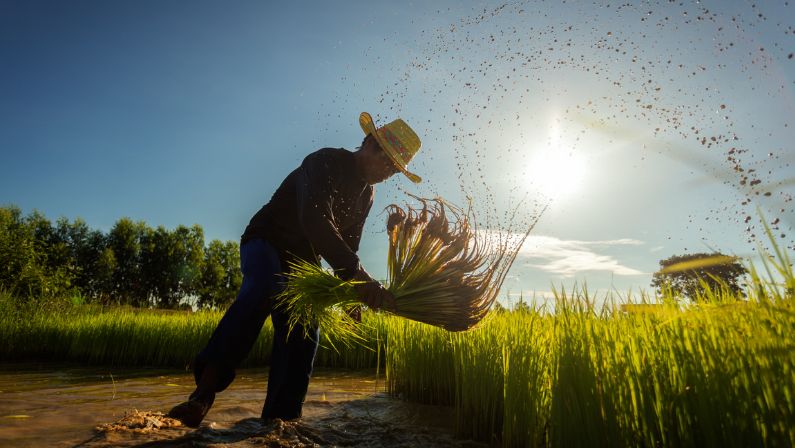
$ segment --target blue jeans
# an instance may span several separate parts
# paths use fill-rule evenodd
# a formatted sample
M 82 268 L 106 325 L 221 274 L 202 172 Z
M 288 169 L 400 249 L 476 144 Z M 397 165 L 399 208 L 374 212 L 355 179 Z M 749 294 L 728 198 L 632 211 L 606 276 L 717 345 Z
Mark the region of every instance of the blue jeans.
M 240 254 L 243 277 L 241 288 L 236 299 L 228 309 L 216 328 L 206 347 L 197 356 L 194 363 L 194 374 L 197 385 L 206 364 L 214 364 L 221 375 L 214 391 L 219 392 L 227 388 L 234 379 L 236 369 L 247 356 L 254 344 L 268 315 L 272 317 L 274 333 L 266 398 L 262 413 L 263 418 L 295 419 L 301 416 L 301 411 L 313 369 L 313 365 L 318 345 L 319 332 L 317 327 L 307 329 L 298 325 L 290 333 L 288 325 L 288 315 L 281 309 L 273 307 L 275 297 L 283 288 L 282 266 L 278 252 L 270 243 L 261 239 L 252 239 L 241 245 Z

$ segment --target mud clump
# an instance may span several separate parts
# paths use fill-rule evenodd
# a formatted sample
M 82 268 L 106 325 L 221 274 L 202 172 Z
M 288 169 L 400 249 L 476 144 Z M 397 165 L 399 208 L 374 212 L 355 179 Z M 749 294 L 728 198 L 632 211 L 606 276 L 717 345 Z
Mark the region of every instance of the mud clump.
M 147 411 L 141 412 L 137 410 L 133 410 L 117 421 L 112 423 L 107 423 L 99 425 L 94 430 L 99 433 L 128 431 L 133 433 L 146 434 L 156 430 L 171 428 L 183 427 L 182 423 L 178 420 L 171 418 L 160 412 L 153 412 Z

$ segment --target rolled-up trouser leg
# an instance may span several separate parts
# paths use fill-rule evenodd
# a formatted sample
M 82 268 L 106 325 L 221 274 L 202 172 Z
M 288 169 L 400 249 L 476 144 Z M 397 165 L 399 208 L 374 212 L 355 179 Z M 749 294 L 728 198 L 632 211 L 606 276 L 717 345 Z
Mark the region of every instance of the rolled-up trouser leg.
M 267 241 L 260 239 L 252 239 L 243 244 L 240 249 L 241 269 L 243 276 L 241 287 L 236 299 L 228 309 L 219 323 L 205 348 L 194 359 L 194 376 L 198 386 L 204 366 L 211 363 L 219 369 L 219 377 L 214 392 L 220 392 L 229 386 L 235 377 L 235 370 L 246 357 L 255 343 L 263 325 L 272 308 L 274 296 L 283 289 L 280 260 L 277 251 Z
M 317 327 L 307 328 L 298 325 L 288 335 L 288 315 L 278 308 L 273 310 L 272 317 L 274 328 L 274 337 L 266 399 L 262 413 L 262 418 L 280 418 L 286 420 L 297 418 L 301 416 L 302 408 L 313 369 L 313 365 L 318 345 L 319 332 Z

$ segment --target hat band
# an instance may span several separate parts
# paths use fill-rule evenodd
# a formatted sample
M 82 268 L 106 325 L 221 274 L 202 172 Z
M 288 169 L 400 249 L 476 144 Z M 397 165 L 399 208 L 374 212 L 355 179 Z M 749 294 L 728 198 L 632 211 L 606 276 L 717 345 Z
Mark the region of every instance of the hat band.
M 409 156 L 407 151 L 399 139 L 387 128 L 383 128 L 379 130 L 381 134 L 387 141 L 393 149 L 397 150 L 404 162 L 405 163 L 412 158 Z

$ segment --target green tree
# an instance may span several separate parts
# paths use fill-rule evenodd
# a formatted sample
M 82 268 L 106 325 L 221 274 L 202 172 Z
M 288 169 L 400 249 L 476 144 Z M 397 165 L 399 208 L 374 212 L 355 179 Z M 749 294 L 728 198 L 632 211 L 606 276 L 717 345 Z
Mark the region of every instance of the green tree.
M 77 263 L 80 268 L 75 283 L 85 296 L 91 299 L 102 301 L 103 293 L 109 285 L 109 279 L 112 274 L 112 270 L 108 271 L 108 256 L 113 252 L 108 248 L 107 238 L 100 230 L 90 230 L 82 235 L 82 230 L 77 230 L 81 235 L 76 250 Z M 113 265 L 115 270 L 115 257 L 113 257 Z
M 226 241 L 224 245 L 222 261 L 226 276 L 220 296 L 222 306 L 228 306 L 236 297 L 242 284 L 243 277 L 240 264 L 240 248 L 237 241 Z
M 91 229 L 82 219 L 78 218 L 71 222 L 64 218 L 60 218 L 56 221 L 54 244 L 50 245 L 49 253 L 58 257 L 55 263 L 66 268 L 73 274 L 73 285 L 85 297 L 91 299 L 97 299 L 99 295 L 98 276 L 97 272 L 99 260 L 107 244 L 105 236 L 99 231 Z
M 60 218 L 55 226 L 41 213 L 35 210 L 24 219 L 33 232 L 35 250 L 43 262 L 46 273 L 54 277 L 62 277 L 65 282 L 63 289 L 69 288 L 74 277 L 76 269 L 75 261 L 71 257 L 69 245 L 66 236 L 59 230 L 64 227 L 64 222 L 68 227 L 68 221 L 64 218 Z M 53 291 L 58 294 L 63 291 Z
M 654 273 L 651 286 L 657 289 L 659 294 L 669 291 L 675 295 L 694 301 L 704 296 L 705 288 L 718 292 L 724 290 L 736 295 L 743 295 L 742 288 L 739 281 L 747 272 L 737 257 L 727 256 L 720 252 L 678 255 L 659 261 L 660 270 Z
M 141 270 L 141 240 L 146 228 L 143 222 L 134 222 L 130 219 L 125 217 L 118 220 L 108 234 L 108 247 L 112 250 L 116 262 L 112 278 L 112 285 L 111 294 L 115 302 L 119 304 L 127 304 L 135 306 L 146 306 L 148 302 L 148 296 Z
M 70 289 L 73 276 L 68 266 L 64 265 L 66 251 L 64 246 L 58 244 L 54 229 L 45 216 L 36 211 L 23 218 L 20 208 L 13 206 L 0 207 L 0 287 L 8 291 L 15 297 L 35 300 L 55 298 L 64 294 Z M 55 247 L 52 256 L 48 251 Z
M 182 301 L 198 294 L 199 290 L 202 265 L 204 261 L 204 241 L 203 230 L 197 224 L 189 228 L 181 225 L 171 232 L 161 225 L 156 230 L 147 229 L 142 240 L 142 249 L 141 253 L 143 280 L 151 304 L 165 308 L 177 308 Z
M 21 211 L 18 207 L 9 206 L 0 208 L 0 287 L 10 292 L 13 296 L 28 295 L 25 285 L 20 283 L 23 277 L 28 277 L 23 272 L 39 264 L 35 252 L 33 235 L 24 224 Z
M 114 274 L 117 268 L 117 263 L 115 255 L 113 251 L 110 247 L 105 247 L 100 254 L 96 262 L 94 274 L 94 278 L 92 284 L 95 289 L 93 292 L 92 297 L 99 301 L 102 305 L 109 305 L 113 300 L 115 291 L 114 282 Z
M 147 227 L 143 230 L 140 241 L 140 272 L 142 283 L 142 288 L 145 292 L 148 304 L 157 305 L 157 299 L 162 292 L 167 287 L 163 284 L 165 275 L 164 272 L 167 267 L 168 233 L 164 226 L 160 226 L 155 229 Z
M 205 246 L 203 229 L 200 225 L 195 224 L 189 228 L 184 226 L 178 226 L 174 233 L 178 250 L 176 262 L 177 274 L 178 281 L 176 291 L 176 295 L 170 304 L 174 307 L 178 305 L 180 300 L 190 297 L 195 297 L 199 292 L 201 272 L 205 256 L 204 251 Z
M 44 239 L 40 243 L 42 247 L 41 251 L 46 255 L 48 267 L 53 271 L 61 269 L 69 273 L 73 278 L 76 274 L 77 269 L 76 260 L 71 249 L 69 238 L 69 221 L 63 217 L 56 220 L 55 226 L 51 226 L 49 220 L 45 220 L 41 230 L 40 228 L 41 236 L 37 236 L 37 240 L 40 238 Z M 47 227 L 45 231 L 44 227 Z
M 242 280 L 239 261 L 239 247 L 236 242 L 230 241 L 225 243 L 214 239 L 207 247 L 201 275 L 197 301 L 198 306 L 217 309 L 226 307 L 234 300 L 239 290 Z

